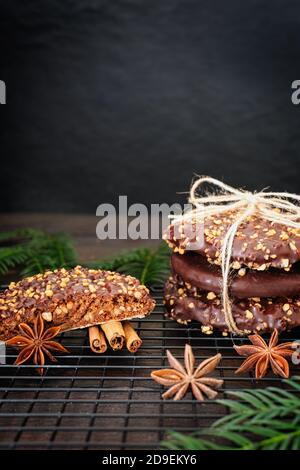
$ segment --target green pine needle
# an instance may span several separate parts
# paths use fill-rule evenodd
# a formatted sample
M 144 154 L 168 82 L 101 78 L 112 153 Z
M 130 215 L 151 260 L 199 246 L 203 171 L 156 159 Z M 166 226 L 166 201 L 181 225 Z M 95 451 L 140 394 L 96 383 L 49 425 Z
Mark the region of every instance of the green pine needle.
M 19 269 L 21 276 L 29 276 L 50 269 L 54 269 L 60 267 L 72 267 L 76 262 L 76 256 L 75 251 L 69 238 L 63 234 L 58 234 L 50 235 L 38 230 L 28 229 L 22 229 L 22 230 L 0 233 L 0 241 L 2 246 L 0 246 L 0 273 L 5 274 L 12 269 Z
M 141 248 L 128 251 L 110 260 L 88 263 L 89 266 L 97 269 L 101 269 L 122 272 L 120 273 L 129 274 L 139 279 L 141 283 L 150 286 L 163 284 L 169 274 L 170 266 L 169 268 L 170 253 L 169 249 L 165 243 L 159 245 L 157 249 Z
M 52 270 L 58 268 L 71 268 L 77 264 L 77 256 L 72 243 L 68 237 L 62 233 L 50 235 L 42 232 L 37 232 L 34 237 L 31 238 L 26 247 L 29 254 L 28 258 L 21 272 L 21 276 L 29 276 L 44 271 L 48 269 Z
M 175 450 L 258 450 L 283 450 L 287 449 L 300 450 L 300 375 L 284 381 L 293 391 L 288 391 L 280 388 L 270 387 L 260 389 L 226 392 L 234 399 L 227 399 L 217 400 L 218 403 L 228 408 L 229 414 L 218 420 L 208 429 L 191 435 L 187 435 L 176 432 L 170 432 L 167 439 L 161 444 L 165 448 Z
M 30 229 L 23 229 L 14 231 L 0 233 L 0 274 L 5 274 L 12 269 L 18 269 L 22 277 L 29 276 L 42 272 L 48 269 L 53 269 L 62 267 L 70 268 L 78 264 L 82 264 L 84 266 L 120 272 L 125 274 L 129 274 L 137 278 L 144 284 L 150 286 L 162 284 L 169 274 L 169 258 L 170 252 L 165 242 L 155 249 L 143 248 L 131 250 L 108 260 L 98 261 L 90 263 L 80 263 L 70 238 L 64 234 L 48 234 L 38 230 Z

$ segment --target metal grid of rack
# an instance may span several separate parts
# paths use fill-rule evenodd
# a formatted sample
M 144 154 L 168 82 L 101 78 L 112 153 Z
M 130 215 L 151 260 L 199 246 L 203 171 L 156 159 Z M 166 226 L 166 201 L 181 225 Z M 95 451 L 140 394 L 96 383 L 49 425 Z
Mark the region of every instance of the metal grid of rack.
M 155 311 L 146 319 L 139 320 L 132 323 L 143 339 L 143 345 L 136 354 L 130 354 L 126 349 L 119 352 L 108 351 L 102 355 L 93 354 L 89 348 L 87 330 L 64 333 L 61 338 L 61 343 L 69 349 L 70 355 L 60 355 L 58 364 L 48 364 L 42 377 L 37 374 L 33 365 L 13 366 L 17 351 L 7 349 L 7 363 L 0 366 L 0 449 L 157 449 L 169 429 L 188 433 L 206 427 L 226 413 L 226 409 L 214 400 L 198 402 L 188 393 L 181 402 L 161 400 L 162 388 L 150 378 L 150 371 L 167 366 L 166 353 L 167 348 L 179 359 L 183 358 L 184 345 L 187 341 L 192 345 L 197 362 L 220 352 L 223 358 L 214 375 L 224 379 L 224 386 L 219 393 L 221 398 L 226 390 L 257 387 L 258 383 L 251 374 L 237 376 L 233 373 L 243 359 L 235 354 L 230 337 L 202 335 L 197 324 L 181 326 L 164 316 L 161 291 L 157 289 L 154 294 L 157 303 Z M 280 379 L 270 375 L 259 381 L 259 386 L 275 385 L 285 387 Z M 282 341 L 293 338 L 291 334 L 281 335 Z M 292 374 L 296 372 L 296 366 L 292 366 Z

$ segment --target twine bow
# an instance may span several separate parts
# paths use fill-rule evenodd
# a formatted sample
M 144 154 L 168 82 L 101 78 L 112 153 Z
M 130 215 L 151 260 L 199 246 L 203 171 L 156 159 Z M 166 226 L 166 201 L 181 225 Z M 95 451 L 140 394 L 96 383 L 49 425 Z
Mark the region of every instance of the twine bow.
M 233 317 L 228 287 L 233 246 L 234 240 L 238 227 L 251 215 L 256 214 L 268 221 L 286 226 L 300 229 L 300 206 L 294 203 L 300 201 L 300 196 L 295 194 L 280 192 L 252 192 L 236 189 L 216 179 L 206 176 L 202 176 L 194 182 L 190 190 L 189 202 L 192 203 L 195 208 L 181 216 L 175 218 L 177 222 L 192 218 L 202 221 L 208 216 L 220 214 L 230 211 L 237 213 L 237 217 L 225 234 L 222 245 L 221 254 L 222 282 L 222 304 L 224 311 L 225 320 L 230 332 L 238 334 L 244 334 L 237 326 Z M 208 183 L 214 188 L 210 191 L 206 191 L 203 195 L 199 194 L 199 190 L 203 189 L 203 185 Z

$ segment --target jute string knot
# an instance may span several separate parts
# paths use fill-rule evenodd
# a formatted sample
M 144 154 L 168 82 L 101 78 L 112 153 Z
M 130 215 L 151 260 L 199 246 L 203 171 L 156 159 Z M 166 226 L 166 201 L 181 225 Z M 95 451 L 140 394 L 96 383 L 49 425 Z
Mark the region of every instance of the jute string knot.
M 252 192 L 236 189 L 216 179 L 206 176 L 200 176 L 192 185 L 190 190 L 189 201 L 194 208 L 180 216 L 173 216 L 174 222 L 182 222 L 192 219 L 202 223 L 207 216 L 220 215 L 226 212 L 236 213 L 236 218 L 227 230 L 222 241 L 221 256 L 222 282 L 222 289 L 221 296 L 225 319 L 228 328 L 231 333 L 240 334 L 245 334 L 236 325 L 232 312 L 232 308 L 229 293 L 229 282 L 233 245 L 236 233 L 240 225 L 250 216 L 255 214 L 268 221 L 290 227 L 300 229 L 300 195 L 283 192 L 266 192 L 265 190 L 258 192 Z M 209 185 L 210 189 L 204 189 L 205 185 Z

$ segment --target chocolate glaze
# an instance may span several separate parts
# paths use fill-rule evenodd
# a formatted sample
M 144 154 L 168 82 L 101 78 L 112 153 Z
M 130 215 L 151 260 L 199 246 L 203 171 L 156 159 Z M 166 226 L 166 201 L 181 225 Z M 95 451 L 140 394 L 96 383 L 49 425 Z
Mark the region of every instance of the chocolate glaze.
M 273 267 L 280 268 L 288 268 L 294 263 L 300 260 L 300 230 L 272 223 L 256 215 L 250 217 L 239 226 L 234 241 L 232 251 L 232 260 L 248 266 L 253 269 Z M 209 262 L 221 265 L 220 251 L 223 239 L 228 229 L 237 218 L 239 214 L 231 212 L 227 212 L 219 216 L 211 216 L 206 218 L 203 223 L 198 223 L 196 228 L 194 220 L 184 222 L 184 224 L 177 222 L 170 226 L 164 237 L 174 251 L 182 252 L 191 250 L 201 254 L 207 258 Z
M 289 299 L 282 297 L 274 299 L 265 298 L 260 300 L 260 302 L 256 302 L 251 299 L 238 300 L 234 300 L 232 304 L 232 310 L 234 318 L 238 328 L 248 333 L 255 331 L 260 333 L 270 332 L 276 327 L 279 331 L 288 330 L 300 325 L 300 297 Z M 227 327 L 221 305 L 220 299 L 217 297 L 211 300 L 207 300 L 207 292 L 202 291 L 194 286 L 187 287 L 184 281 L 178 276 L 171 276 L 165 286 L 165 303 L 167 311 L 171 317 L 176 320 L 185 321 L 195 320 L 199 322 L 207 328 L 207 332 L 211 332 L 215 328 L 222 331 L 227 331 Z
M 235 273 L 230 282 L 230 291 L 232 295 L 239 298 L 260 297 L 290 297 L 300 295 L 300 266 L 297 262 L 289 272 L 277 269 L 270 269 L 266 271 L 258 271 L 252 270 L 247 272 L 243 277 Z M 197 287 L 202 290 L 220 293 L 221 289 L 222 276 L 221 269 L 215 265 L 207 262 L 205 258 L 198 254 L 190 252 L 188 252 L 183 255 L 173 253 L 171 257 L 171 264 L 174 273 L 179 275 L 183 280 Z

